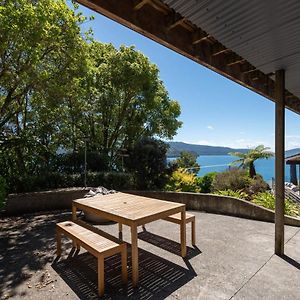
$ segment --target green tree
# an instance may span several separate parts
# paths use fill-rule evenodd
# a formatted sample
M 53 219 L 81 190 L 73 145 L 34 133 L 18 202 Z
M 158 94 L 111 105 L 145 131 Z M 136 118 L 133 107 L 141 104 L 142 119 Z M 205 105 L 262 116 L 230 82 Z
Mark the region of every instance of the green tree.
M 85 19 L 82 15 L 75 12 L 66 5 L 65 1 L 41 0 L 37 1 L 27 0 L 1 0 L 0 5 L 0 130 L 0 164 L 5 168 L 0 172 L 13 175 L 34 172 L 39 166 L 43 167 L 49 163 L 51 153 L 55 153 L 58 145 L 53 143 L 59 139 L 56 134 L 59 130 L 58 121 L 62 115 L 60 108 L 66 96 L 72 91 L 75 84 L 76 77 L 84 68 L 85 63 L 86 43 L 79 26 Z
M 180 107 L 177 101 L 171 100 L 160 78 L 158 69 L 149 59 L 132 47 L 121 46 L 119 50 L 108 44 L 102 44 L 91 40 L 89 33 L 82 33 L 79 26 L 87 19 L 75 10 L 70 9 L 64 0 L 0 0 L 0 157 L 0 175 L 7 179 L 8 186 L 12 186 L 14 181 L 22 180 L 22 176 L 45 173 L 59 170 L 57 154 L 67 150 L 71 157 L 80 158 L 83 152 L 86 138 L 88 151 L 93 154 L 95 166 L 88 167 L 92 170 L 98 170 L 100 162 L 104 164 L 103 169 L 119 170 L 120 165 L 119 149 L 131 149 L 136 141 L 142 138 L 172 138 L 182 123 L 177 119 L 180 114 Z M 77 170 L 81 168 L 79 162 Z
M 150 63 L 149 59 L 140 52 L 136 51 L 133 47 L 128 47 L 122 46 L 117 50 L 112 44 L 103 44 L 98 42 L 94 42 L 89 45 L 90 69 L 86 82 L 86 91 L 84 100 L 86 104 L 87 102 L 85 116 L 86 120 L 86 128 L 93 144 L 91 146 L 95 150 L 97 149 L 109 158 L 110 164 L 113 167 L 116 162 L 119 149 L 126 148 L 130 148 L 137 140 L 154 136 L 158 138 L 172 138 L 181 124 L 177 119 L 180 114 L 180 107 L 177 101 L 171 100 L 162 82 L 159 78 L 159 71 L 155 64 Z
M 138 188 L 143 189 L 161 189 L 165 185 L 169 171 L 166 160 L 166 156 L 168 145 L 162 141 L 151 138 L 144 138 L 137 142 L 129 153 L 129 157 L 125 160 L 127 169 L 128 170 L 135 173 Z
M 180 157 L 176 159 L 173 163 L 178 168 L 184 169 L 190 173 L 198 174 L 196 173 L 198 173 L 200 169 L 200 165 L 197 162 L 197 155 L 191 152 L 186 151 L 182 151 L 181 153 L 180 151 Z
M 259 159 L 267 159 L 273 156 L 273 152 L 268 151 L 270 148 L 263 145 L 259 145 L 253 149 L 250 149 L 247 153 L 235 152 L 228 153 L 233 156 L 239 157 L 239 159 L 232 162 L 232 164 L 237 165 L 241 168 L 245 169 L 249 169 L 249 176 L 253 179 L 256 174 L 256 172 L 254 162 Z

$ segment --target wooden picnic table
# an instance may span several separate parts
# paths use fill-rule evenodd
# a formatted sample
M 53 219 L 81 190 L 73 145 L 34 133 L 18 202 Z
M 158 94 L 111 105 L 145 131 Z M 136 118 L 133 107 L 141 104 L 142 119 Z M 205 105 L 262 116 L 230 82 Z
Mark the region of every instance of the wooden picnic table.
M 137 227 L 166 217 L 176 213 L 181 213 L 180 235 L 181 239 L 181 256 L 186 257 L 186 217 L 185 204 L 159 200 L 152 198 L 144 197 L 136 195 L 122 193 L 117 193 L 113 194 L 96 196 L 89 198 L 84 198 L 72 201 L 72 220 L 76 221 L 76 210 L 82 210 L 106 219 L 130 226 L 131 230 L 131 245 L 132 267 L 132 276 L 133 286 L 137 286 L 139 277 L 138 262 L 138 242 Z

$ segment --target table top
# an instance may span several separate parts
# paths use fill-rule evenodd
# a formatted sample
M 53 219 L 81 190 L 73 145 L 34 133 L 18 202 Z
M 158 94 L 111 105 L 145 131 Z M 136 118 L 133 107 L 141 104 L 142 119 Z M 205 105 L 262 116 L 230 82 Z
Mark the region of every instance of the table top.
M 134 222 L 140 225 L 159 219 L 166 217 L 169 215 L 182 211 L 185 206 L 185 204 L 178 203 L 135 195 L 117 192 L 119 193 L 104 195 L 97 195 L 93 197 L 74 200 L 73 203 L 77 208 L 96 214 L 108 219 L 130 225 Z

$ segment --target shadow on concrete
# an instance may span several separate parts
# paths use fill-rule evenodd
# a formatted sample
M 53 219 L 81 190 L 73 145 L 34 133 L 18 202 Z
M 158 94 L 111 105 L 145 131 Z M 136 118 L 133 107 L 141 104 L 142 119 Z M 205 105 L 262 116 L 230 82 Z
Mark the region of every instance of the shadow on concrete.
M 282 259 L 296 268 L 300 270 L 300 263 L 296 261 L 292 258 L 286 255 L 284 255 L 279 257 L 283 258 Z
M 105 259 L 105 292 L 104 299 L 164 299 L 173 292 L 188 282 L 195 277 L 195 272 L 184 268 L 142 249 L 139 249 L 139 272 L 140 276 L 139 285 L 136 289 L 132 287 L 132 281 L 131 268 L 128 269 L 129 281 L 127 286 L 123 286 L 121 278 L 121 265 L 120 256 L 118 255 Z M 78 255 L 74 255 L 69 255 L 68 259 L 56 261 L 52 264 L 52 267 L 77 295 L 81 299 L 98 299 L 97 274 L 97 259 L 88 253 Z M 130 266 L 131 258 L 129 245 L 128 265 Z
M 48 262 L 52 262 L 56 247 L 54 238 L 55 236 L 55 223 L 70 219 L 71 215 L 64 213 L 59 213 L 54 215 L 31 215 L 20 217 L 15 217 L 0 219 L 0 279 L 0 298 L 1 300 L 5 292 L 10 291 L 10 296 L 14 296 L 16 287 L 29 280 L 33 273 L 43 269 Z M 26 297 L 25 294 L 20 296 Z
M 138 233 L 138 238 L 165 250 L 179 256 L 181 256 L 181 244 L 175 241 L 156 234 L 150 232 L 146 230 L 142 230 L 144 231 Z M 192 247 L 187 246 L 187 254 L 186 259 L 190 259 L 196 256 L 201 253 L 200 249 L 196 246 Z

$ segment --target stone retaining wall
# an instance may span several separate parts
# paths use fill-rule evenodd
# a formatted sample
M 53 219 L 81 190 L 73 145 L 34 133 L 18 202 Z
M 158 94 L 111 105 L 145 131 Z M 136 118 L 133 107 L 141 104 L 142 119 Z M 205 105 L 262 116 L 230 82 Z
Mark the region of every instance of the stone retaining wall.
M 187 209 L 228 215 L 269 222 L 274 222 L 274 212 L 247 201 L 231 197 L 217 195 L 196 193 L 157 192 L 153 191 L 127 191 L 127 193 L 142 195 L 158 199 L 182 203 L 186 204 Z M 69 188 L 67 189 L 60 189 L 48 191 L 18 194 L 10 194 L 7 200 L 5 210 L 5 214 L 10 215 L 14 215 L 33 212 L 44 211 L 48 211 L 60 209 L 71 209 L 72 201 L 83 197 L 91 188 Z M 285 224 L 288 225 L 300 227 L 300 219 L 291 217 L 285 216 Z
M 141 195 L 163 200 L 165 200 L 182 203 L 186 204 L 187 209 L 191 210 L 202 211 L 213 213 L 229 215 L 245 218 L 270 222 L 274 222 L 275 215 L 273 211 L 254 204 L 248 201 L 226 196 L 214 195 L 210 194 L 175 192 L 164 192 L 142 191 L 130 191 L 129 193 Z M 285 224 L 288 225 L 300 227 L 300 218 L 285 216 Z
M 8 195 L 8 196 L 4 210 L 6 215 L 14 215 L 33 212 L 44 211 L 48 211 L 60 209 L 71 209 L 72 201 L 76 199 L 81 198 L 91 189 L 89 188 L 66 188 L 64 189 L 59 189 L 48 191 L 35 192 L 31 193 L 13 194 Z

